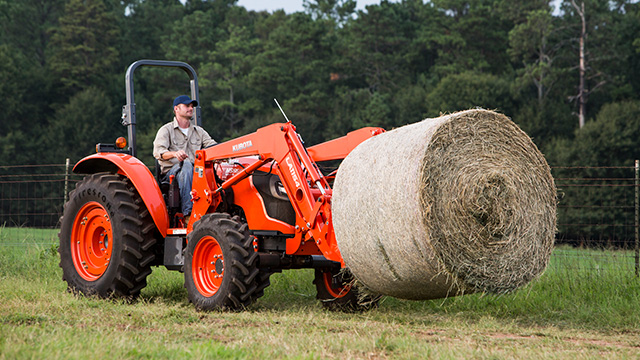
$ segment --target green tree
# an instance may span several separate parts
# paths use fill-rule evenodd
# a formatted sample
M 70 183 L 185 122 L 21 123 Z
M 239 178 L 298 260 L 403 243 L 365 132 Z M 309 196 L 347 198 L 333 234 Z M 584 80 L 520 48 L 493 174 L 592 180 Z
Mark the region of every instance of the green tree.
M 624 8 L 626 13 L 619 25 L 620 27 L 618 32 L 619 36 L 617 38 L 620 42 L 618 48 L 624 51 L 625 64 L 620 68 L 625 70 L 622 75 L 616 74 L 623 77 L 621 81 L 626 83 L 630 89 L 629 93 L 634 94 L 627 98 L 637 98 L 640 93 L 640 3 L 635 3 L 627 3 Z
M 3 110 L 0 114 L 0 155 L 3 165 L 12 165 L 33 164 L 37 162 L 38 158 L 32 155 L 43 151 L 39 146 L 39 140 L 43 133 L 42 128 L 47 119 L 42 119 L 42 112 L 38 105 L 42 101 L 37 97 L 42 93 L 36 88 L 32 88 L 31 84 L 38 80 L 30 70 L 35 68 L 18 49 L 8 44 L 0 44 L 0 97 Z M 46 84 L 42 84 L 41 89 L 46 88 Z
M 117 62 L 118 51 L 115 45 L 119 30 L 114 24 L 113 14 L 107 12 L 105 4 L 100 0 L 70 0 L 65 7 L 65 14 L 59 18 L 60 25 L 53 34 L 50 44 L 52 55 L 50 63 L 51 70 L 58 76 L 65 89 L 72 92 L 86 88 L 105 79 L 105 74 L 110 74 L 113 70 L 113 65 Z
M 43 156 L 53 163 L 63 163 L 65 158 L 70 158 L 73 163 L 84 157 L 95 152 L 95 145 L 100 142 L 107 143 L 113 142 L 117 136 L 126 136 L 126 130 L 120 126 L 118 121 L 119 115 L 119 109 L 112 105 L 104 91 L 97 87 L 92 86 L 75 94 L 66 105 L 58 109 L 47 132 L 47 137 L 45 141 L 46 147 L 49 151 Z
M 32 0 L 10 1 L 5 0 L 0 2 L 0 44 L 10 44 L 25 55 L 25 61 L 33 61 L 43 67 L 45 65 L 47 58 L 46 50 L 51 36 L 51 30 L 57 26 L 58 20 L 63 11 L 65 0 Z
M 332 73 L 332 83 L 336 99 L 331 102 L 332 111 L 328 128 L 331 136 L 339 136 L 345 133 L 364 126 L 378 126 L 388 128 L 420 120 L 420 115 L 408 116 L 409 109 L 399 108 L 397 104 L 408 105 L 405 96 L 419 88 L 414 85 L 419 71 L 429 66 L 428 53 L 422 43 L 416 40 L 424 4 L 414 1 L 399 4 L 383 1 L 378 5 L 370 5 L 363 11 L 358 11 L 357 17 L 348 21 L 339 29 Z M 422 93 L 416 101 L 424 104 Z M 418 114 L 422 113 L 422 108 L 418 107 Z
M 624 82 L 625 76 L 620 76 L 625 56 L 628 52 L 629 44 L 622 44 L 616 41 L 617 33 L 621 31 L 622 20 L 626 15 L 626 11 L 623 5 L 629 1 L 620 1 L 618 6 L 608 0 L 591 0 L 583 1 L 565 0 L 562 4 L 563 13 L 562 21 L 566 29 L 564 38 L 574 46 L 564 48 L 562 66 L 573 71 L 570 80 L 574 83 L 565 85 L 565 89 L 571 99 L 577 103 L 578 126 L 582 127 L 589 118 L 589 113 L 597 113 L 600 107 L 607 102 L 619 100 L 621 96 L 625 97 L 624 93 L 632 89 Z
M 201 83 L 203 89 L 208 89 L 215 94 L 225 92 L 223 96 L 218 97 L 212 101 L 211 105 L 222 118 L 216 120 L 227 125 L 227 134 L 235 134 L 241 128 L 244 119 L 252 115 L 259 106 L 255 101 L 247 97 L 246 85 L 246 78 L 251 69 L 252 59 L 259 45 L 258 39 L 254 38 L 247 27 L 240 27 L 230 23 L 228 31 L 227 39 L 217 43 L 215 50 L 208 52 L 209 62 L 203 65 L 201 73 Z
M 442 76 L 458 73 L 468 70 L 473 70 L 498 74 L 510 71 L 507 54 L 508 34 L 510 22 L 501 15 L 499 11 L 501 0 L 433 0 L 434 6 L 443 14 L 436 25 L 440 30 L 432 41 L 438 50 L 437 75 Z
M 526 22 L 518 24 L 509 32 L 509 41 L 510 47 L 508 51 L 512 58 L 522 64 L 522 68 L 518 70 L 518 77 L 516 80 L 517 87 L 521 88 L 533 84 L 536 89 L 538 106 L 542 109 L 546 97 L 554 82 L 552 71 L 553 61 L 557 48 L 556 44 L 550 43 L 550 37 L 554 31 L 553 18 L 549 8 L 530 11 L 526 17 Z
M 509 82 L 504 78 L 493 75 L 468 71 L 460 74 L 450 75 L 442 79 L 434 89 L 428 94 L 426 99 L 429 106 L 429 116 L 437 116 L 441 113 L 453 112 L 478 107 L 497 110 L 508 115 L 513 114 L 513 106 L 510 96 Z
M 22 124 L 20 120 L 25 116 L 24 105 L 28 99 L 27 89 L 24 85 L 24 76 L 28 70 L 24 63 L 26 60 L 23 55 L 12 46 L 7 44 L 0 44 L 0 99 L 3 99 L 3 110 L 0 114 L 0 136 L 7 133 L 11 130 L 21 128 Z
M 357 5 L 355 0 L 303 0 L 303 6 L 307 12 L 311 14 L 316 20 L 321 19 L 332 20 L 339 24 L 343 23 L 354 13 L 356 5 Z
M 40 139 L 47 135 L 40 129 L 35 129 L 29 133 L 19 130 L 13 130 L 0 135 L 0 154 L 4 159 L 2 165 L 34 165 L 46 163 L 42 157 L 38 156 L 34 156 L 34 154 L 41 154 L 43 150 L 42 143 L 33 141 L 33 138 Z
M 251 70 L 247 76 L 246 86 L 254 91 L 254 97 L 260 105 L 253 120 L 246 122 L 244 131 L 251 131 L 270 122 L 283 120 L 273 101 L 276 97 L 308 141 L 314 142 L 324 138 L 322 131 L 312 131 L 317 128 L 319 119 L 327 119 L 329 114 L 326 96 L 315 96 L 330 93 L 329 83 L 331 73 L 332 45 L 328 23 L 324 21 L 313 21 L 310 15 L 299 12 L 288 16 L 282 12 L 277 12 L 267 18 L 261 19 L 256 23 L 256 36 L 261 40 L 258 54 L 253 57 Z
M 341 76 L 348 78 L 351 84 L 357 86 L 366 86 L 371 92 L 395 90 L 409 80 L 408 65 L 408 58 L 413 50 L 410 45 L 415 32 L 415 23 L 409 21 L 410 14 L 408 9 L 399 4 L 382 1 L 379 6 L 369 6 L 366 11 L 358 11 L 358 18 L 346 24 L 341 34 L 339 53 L 337 64 Z
M 281 97 L 292 98 L 302 91 L 307 91 L 320 82 L 327 81 L 330 74 L 327 63 L 323 57 L 330 52 L 331 44 L 327 42 L 323 35 L 326 33 L 326 28 L 322 22 L 314 22 L 309 15 L 301 13 L 295 13 L 288 16 L 267 34 L 267 38 L 262 43 L 261 51 L 255 58 L 254 70 L 250 75 L 249 80 L 252 86 L 264 92 L 266 101 L 272 102 L 274 94 Z M 274 14 L 275 20 L 281 18 L 281 14 Z
M 510 16 L 514 17 L 516 24 L 509 33 L 509 46 L 508 53 L 513 61 L 516 69 L 516 75 L 512 84 L 514 101 L 518 103 L 513 118 L 521 127 L 541 145 L 555 136 L 563 135 L 570 136 L 574 128 L 569 125 L 570 119 L 561 115 L 571 111 L 566 105 L 566 97 L 559 91 L 558 80 L 566 76 L 568 69 L 560 67 L 557 59 L 564 43 L 560 37 L 558 18 L 552 16 L 549 1 L 540 1 L 529 5 L 520 12 L 517 4 L 510 4 L 508 8 Z
M 163 38 L 170 35 L 173 30 L 173 24 L 184 17 L 185 13 L 185 7 L 177 0 L 132 0 L 121 23 L 120 55 L 122 67 L 126 66 L 134 61 L 141 59 L 161 59 L 165 58 L 163 46 L 166 42 Z
M 219 18 L 217 19 L 215 24 L 222 23 L 225 19 L 227 11 L 233 8 L 237 8 L 236 4 L 238 0 L 185 0 L 182 1 L 185 5 L 187 13 L 191 13 L 197 11 L 204 11 L 202 12 L 212 11 L 218 14 Z
M 640 149 L 637 145 L 637 140 L 640 136 L 640 119 L 637 115 L 640 111 L 640 101 L 635 100 L 608 104 L 602 107 L 594 120 L 586 123 L 582 130 L 576 132 L 575 139 L 563 144 L 565 148 L 555 150 L 553 159 L 556 164 L 579 166 L 626 166 L 632 164 L 635 159 L 640 159 Z
M 23 139 L 39 140 L 40 130 L 46 127 L 48 119 L 52 112 L 51 104 L 59 98 L 52 90 L 53 77 L 47 69 L 47 47 L 51 37 L 51 30 L 58 22 L 58 16 L 62 13 L 64 1 L 26 0 L 22 1 L 0 1 L 0 97 L 3 110 L 0 114 L 0 137 L 4 137 L 5 145 L 0 153 L 7 163 L 17 164 L 19 160 L 29 161 L 24 152 L 28 145 L 19 143 Z
M 185 16 L 176 21 L 171 28 L 169 33 L 162 37 L 162 47 L 167 58 L 184 61 L 197 68 L 208 60 L 208 52 L 215 49 L 217 42 L 225 38 L 224 30 L 221 30 L 215 22 L 220 16 L 211 10 L 205 12 L 198 10 L 190 14 Z
M 244 119 L 254 116 L 254 107 L 260 107 L 260 102 L 254 98 L 254 93 L 248 92 L 247 82 L 244 78 L 251 67 L 249 63 L 258 51 L 257 46 L 258 42 L 254 30 L 255 22 L 269 14 L 265 13 L 248 12 L 243 7 L 231 6 L 235 1 L 226 0 L 210 2 L 187 2 L 187 8 L 195 11 L 175 22 L 170 33 L 165 38 L 166 57 L 188 62 L 198 71 L 200 82 L 200 102 L 202 109 L 203 125 L 216 140 L 220 141 L 233 134 L 238 135 L 237 131 L 242 127 Z

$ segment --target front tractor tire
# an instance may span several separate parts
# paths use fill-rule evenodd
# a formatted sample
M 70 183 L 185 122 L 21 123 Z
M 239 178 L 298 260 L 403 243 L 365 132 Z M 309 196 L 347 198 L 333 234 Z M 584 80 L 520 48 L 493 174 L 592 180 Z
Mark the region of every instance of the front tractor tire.
M 332 311 L 355 312 L 367 311 L 373 308 L 377 307 L 380 297 L 361 293 L 355 283 L 353 276 L 348 270 L 315 269 L 315 275 L 314 282 L 317 292 L 317 299 L 320 300 L 324 308 Z
M 242 223 L 238 217 L 231 218 L 228 214 L 214 213 L 204 216 L 194 224 L 193 230 L 188 236 L 188 242 L 185 257 L 185 285 L 189 299 L 198 310 L 206 311 L 219 310 L 242 310 L 249 306 L 257 297 L 260 283 L 260 272 L 257 267 L 258 255 L 252 248 L 253 240 L 250 236 L 247 224 Z
M 114 297 L 135 298 L 146 285 L 146 278 L 151 272 L 150 265 L 155 257 L 152 248 L 156 241 L 154 234 L 155 226 L 149 213 L 138 194 L 126 177 L 109 173 L 97 173 L 85 177 L 69 195 L 69 200 L 65 205 L 59 235 L 59 245 L 60 265 L 63 271 L 63 280 L 67 282 L 70 291 L 87 295 L 95 295 L 103 298 Z

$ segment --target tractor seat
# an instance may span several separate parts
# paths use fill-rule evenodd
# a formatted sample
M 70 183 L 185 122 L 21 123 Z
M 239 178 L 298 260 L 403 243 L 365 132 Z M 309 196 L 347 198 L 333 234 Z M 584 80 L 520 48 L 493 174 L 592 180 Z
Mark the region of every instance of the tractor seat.
M 156 158 L 155 161 L 155 170 L 154 172 L 155 178 L 158 184 L 163 195 L 165 195 L 168 193 L 170 184 L 168 180 L 162 175 L 161 171 L 161 167 L 158 160 Z

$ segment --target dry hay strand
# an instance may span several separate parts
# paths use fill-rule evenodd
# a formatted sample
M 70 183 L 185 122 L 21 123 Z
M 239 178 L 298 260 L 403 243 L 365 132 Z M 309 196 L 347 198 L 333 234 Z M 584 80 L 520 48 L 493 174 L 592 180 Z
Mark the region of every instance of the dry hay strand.
M 373 292 L 408 299 L 432 299 L 473 292 L 504 293 L 517 289 L 539 276 L 547 266 L 553 246 L 556 224 L 556 188 L 548 164 L 531 139 L 507 117 L 492 111 L 476 109 L 447 115 L 398 128 L 365 141 L 350 153 L 339 167 L 332 198 L 332 214 L 337 243 L 346 264 L 358 281 Z

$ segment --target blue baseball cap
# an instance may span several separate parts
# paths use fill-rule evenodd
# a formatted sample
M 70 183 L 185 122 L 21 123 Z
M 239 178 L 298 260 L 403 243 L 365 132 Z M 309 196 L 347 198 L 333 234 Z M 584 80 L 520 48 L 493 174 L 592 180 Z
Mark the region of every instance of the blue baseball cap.
M 178 105 L 179 104 L 194 104 L 194 106 L 198 106 L 198 102 L 195 100 L 190 99 L 190 97 L 186 95 L 181 95 L 174 99 L 173 104 L 174 107 Z

